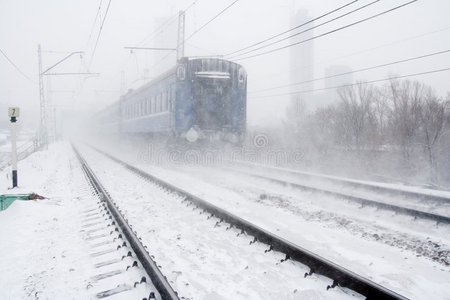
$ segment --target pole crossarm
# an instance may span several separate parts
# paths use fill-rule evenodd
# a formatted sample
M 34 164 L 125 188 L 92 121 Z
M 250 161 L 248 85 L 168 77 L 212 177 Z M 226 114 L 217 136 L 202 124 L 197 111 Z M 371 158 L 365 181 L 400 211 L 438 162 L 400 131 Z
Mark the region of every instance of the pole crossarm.
M 99 73 L 93 73 L 87 72 L 81 73 L 75 72 L 73 73 L 68 72 L 64 73 L 51 73 L 41 74 L 47 76 L 64 75 L 87 75 L 98 76 L 101 74 Z
M 58 65 L 69 58 L 70 57 L 75 54 L 82 54 L 85 52 L 81 51 L 75 51 L 77 52 L 73 52 L 68 55 L 50 67 L 46 69 L 46 70 L 41 73 L 43 75 L 47 75 L 46 73 L 50 70 Z
M 167 48 L 151 47 L 124 47 L 124 49 L 137 50 L 165 50 L 172 51 L 177 49 L 175 48 Z

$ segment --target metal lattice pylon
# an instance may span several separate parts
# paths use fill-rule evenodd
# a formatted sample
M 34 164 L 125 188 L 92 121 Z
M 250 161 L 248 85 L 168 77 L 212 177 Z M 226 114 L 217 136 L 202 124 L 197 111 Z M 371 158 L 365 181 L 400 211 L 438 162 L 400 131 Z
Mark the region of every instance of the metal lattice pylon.
M 178 26 L 177 49 L 177 61 L 183 57 L 184 56 L 184 52 L 185 26 L 185 13 L 184 11 L 180 11 L 179 14 Z
M 39 71 L 39 81 L 40 103 L 40 117 L 39 138 L 39 143 L 40 145 L 47 144 L 47 108 L 45 100 L 43 81 L 42 66 L 42 62 L 41 47 L 39 43 L 38 47 L 38 51 Z

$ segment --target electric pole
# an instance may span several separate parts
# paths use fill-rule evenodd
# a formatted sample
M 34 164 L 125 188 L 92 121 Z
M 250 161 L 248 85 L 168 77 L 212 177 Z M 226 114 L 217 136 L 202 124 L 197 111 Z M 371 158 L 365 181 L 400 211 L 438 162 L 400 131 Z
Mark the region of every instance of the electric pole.
M 48 104 L 45 97 L 44 90 L 43 76 L 53 76 L 76 75 L 91 75 L 98 76 L 100 73 L 83 72 L 85 73 L 80 72 L 60 73 L 62 72 L 54 73 L 49 73 L 49 71 L 66 60 L 72 56 L 76 54 L 80 54 L 80 57 L 85 52 L 79 51 L 72 52 L 54 64 L 43 71 L 42 68 L 42 55 L 41 46 L 39 43 L 38 48 L 39 74 L 39 80 L 40 102 L 40 117 L 39 140 L 39 146 L 45 145 L 47 148 L 48 142 L 48 136 L 49 128 L 47 127 L 48 111 Z M 48 86 L 49 97 L 50 99 L 50 89 Z M 56 132 L 56 128 L 55 128 L 53 128 L 52 132 Z M 52 125 L 56 127 L 56 123 Z M 49 80 L 47 84 L 50 84 Z
M 43 81 L 42 62 L 41 46 L 39 43 L 38 47 L 38 51 L 39 71 L 39 80 L 40 102 L 40 117 L 39 138 L 39 146 L 46 145 L 47 145 L 47 134 L 46 109 L 46 105 L 44 91 Z
M 178 28 L 177 47 L 177 61 L 183 57 L 184 57 L 184 53 L 185 33 L 185 14 L 184 10 L 179 12 L 178 24 Z

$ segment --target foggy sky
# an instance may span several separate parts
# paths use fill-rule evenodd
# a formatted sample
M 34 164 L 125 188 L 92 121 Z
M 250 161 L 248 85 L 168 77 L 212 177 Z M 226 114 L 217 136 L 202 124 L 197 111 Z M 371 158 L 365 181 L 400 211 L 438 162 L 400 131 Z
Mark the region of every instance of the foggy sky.
M 0 53 L 0 103 L 22 107 L 23 115 L 28 121 L 39 115 L 39 102 L 37 44 L 41 44 L 43 51 L 43 69 L 47 68 L 69 53 L 75 51 L 85 51 L 83 57 L 75 55 L 55 68 L 54 72 L 99 72 L 100 77 L 64 76 L 52 76 L 45 84 L 46 91 L 52 91 L 49 95 L 51 103 L 59 110 L 84 108 L 95 111 L 117 100 L 122 90 L 136 87 L 148 80 L 150 76 L 175 63 L 174 56 L 156 68 L 152 53 L 147 51 L 131 52 L 122 48 L 128 46 L 156 47 L 161 38 L 146 39 L 156 28 L 156 20 L 173 16 L 190 5 L 193 1 L 112 0 L 99 40 L 95 55 L 92 59 L 93 48 L 109 1 L 103 0 L 99 19 L 94 23 L 100 1 L 86 0 L 72 1 L 50 0 L 33 1 L 17 0 L 0 0 L 0 48 L 30 80 L 21 74 Z M 419 1 L 388 14 L 314 41 L 314 61 L 307 63 L 304 68 L 313 68 L 314 77 L 321 77 L 329 65 L 346 65 L 353 70 L 450 49 L 450 0 Z M 241 0 L 186 42 L 186 56 L 226 54 L 286 30 L 290 27 L 290 17 L 296 9 L 307 9 L 311 17 L 318 16 L 351 1 Z M 248 117 L 250 125 L 277 123 L 284 115 L 288 97 L 256 98 L 249 92 L 256 90 L 289 83 L 289 48 L 275 53 L 237 62 L 245 66 L 248 73 Z M 371 80 L 450 67 L 449 53 L 438 56 L 352 75 L 355 80 Z M 190 35 L 233 1 L 221 0 L 209 1 L 199 0 L 186 12 L 186 36 Z M 384 0 L 371 6 L 366 9 L 315 30 L 315 35 L 337 28 L 407 2 Z M 445 96 L 450 89 L 450 71 L 412 78 L 432 86 L 440 96 Z M 359 7 L 372 1 L 360 0 L 351 7 Z M 314 88 L 323 88 L 323 80 L 314 83 Z M 162 35 L 167 36 L 176 29 L 168 28 Z M 175 39 L 166 43 L 176 45 Z M 287 91 L 278 89 L 274 94 Z

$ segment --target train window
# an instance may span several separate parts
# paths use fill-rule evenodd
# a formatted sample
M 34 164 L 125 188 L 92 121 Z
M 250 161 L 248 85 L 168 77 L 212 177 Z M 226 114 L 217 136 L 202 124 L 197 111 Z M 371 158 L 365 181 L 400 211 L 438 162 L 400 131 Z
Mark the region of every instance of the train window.
M 209 68 L 209 60 L 205 59 L 202 59 L 202 71 L 207 71 L 209 70 L 208 66 Z
M 174 85 L 171 85 L 170 92 L 169 105 L 168 103 L 169 107 L 168 110 L 170 110 L 171 112 L 175 98 L 175 96 Z
M 165 110 L 167 111 L 169 109 L 170 97 L 170 88 L 169 88 L 166 93 L 167 97 L 166 98 L 166 103 Z
M 151 102 L 151 113 L 154 114 L 155 112 L 155 98 L 153 95 Z
M 168 93 L 166 90 L 163 95 L 163 99 L 162 110 L 165 111 L 167 110 L 168 97 Z
M 158 94 L 157 99 L 157 106 L 156 110 L 158 114 L 161 110 L 161 94 Z
M 177 69 L 177 75 L 178 79 L 182 81 L 185 80 L 186 72 L 185 66 L 183 65 L 179 65 Z

